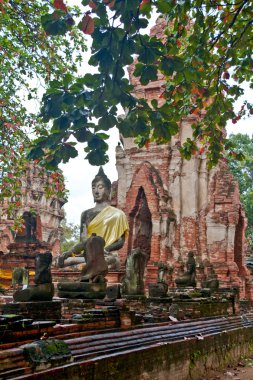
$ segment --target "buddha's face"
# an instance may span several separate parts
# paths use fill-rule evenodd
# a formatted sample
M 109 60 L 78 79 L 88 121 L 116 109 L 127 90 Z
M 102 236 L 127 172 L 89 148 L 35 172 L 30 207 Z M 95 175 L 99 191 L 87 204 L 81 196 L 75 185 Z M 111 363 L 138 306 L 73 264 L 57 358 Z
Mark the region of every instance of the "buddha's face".
M 102 179 L 92 183 L 92 193 L 94 198 L 94 202 L 99 203 L 110 200 L 109 199 L 110 192 L 109 190 L 105 185 Z

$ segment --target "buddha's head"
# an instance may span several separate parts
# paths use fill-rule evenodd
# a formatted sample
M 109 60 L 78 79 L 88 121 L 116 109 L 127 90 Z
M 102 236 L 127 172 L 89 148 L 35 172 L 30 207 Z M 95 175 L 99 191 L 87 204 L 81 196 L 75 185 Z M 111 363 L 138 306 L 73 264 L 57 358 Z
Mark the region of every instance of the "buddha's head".
M 94 202 L 99 203 L 101 203 L 110 199 L 111 187 L 111 182 L 109 179 L 105 174 L 102 167 L 101 166 L 99 170 L 92 182 L 92 193 L 94 198 Z

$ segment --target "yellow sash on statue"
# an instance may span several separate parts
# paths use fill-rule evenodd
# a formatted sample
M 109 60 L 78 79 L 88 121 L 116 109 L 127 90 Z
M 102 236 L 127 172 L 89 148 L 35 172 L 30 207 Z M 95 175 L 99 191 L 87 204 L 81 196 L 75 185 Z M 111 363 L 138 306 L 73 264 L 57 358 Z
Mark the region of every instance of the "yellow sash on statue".
M 89 224 L 87 228 L 88 232 L 88 238 L 93 232 L 98 236 L 102 237 L 105 241 L 105 247 L 109 246 L 119 239 L 121 236 L 125 234 L 125 238 L 128 234 L 129 229 L 128 222 L 126 216 L 123 211 L 111 206 L 107 206 L 98 214 L 96 216 Z

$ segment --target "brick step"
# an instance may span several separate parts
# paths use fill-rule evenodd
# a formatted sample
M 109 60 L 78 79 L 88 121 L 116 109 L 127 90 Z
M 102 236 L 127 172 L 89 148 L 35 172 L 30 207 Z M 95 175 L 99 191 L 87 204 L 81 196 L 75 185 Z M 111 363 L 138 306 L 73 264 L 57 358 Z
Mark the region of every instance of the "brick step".
M 10 370 L 5 372 L 1 372 L 0 375 L 0 379 L 2 380 L 13 379 L 22 376 L 22 377 L 28 374 L 31 374 L 32 372 L 32 368 L 28 367 L 20 367 L 13 370 Z
M 177 322 L 173 324 L 164 322 L 156 325 L 151 324 L 125 330 L 119 329 L 115 329 L 111 331 L 102 330 L 99 332 L 94 332 L 87 335 L 76 338 L 64 339 L 71 351 L 75 362 L 83 362 L 106 356 L 115 355 L 125 352 L 132 352 L 161 344 L 179 342 L 185 340 L 202 340 L 209 336 L 212 336 L 243 328 L 253 328 L 253 314 L 248 315 L 228 317 L 204 318 L 200 320 Z M 0 379 L 9 379 L 22 378 L 33 378 L 33 374 L 29 374 L 32 370 L 26 362 L 23 356 L 22 348 L 17 348 L 0 352 Z M 63 339 L 65 334 L 62 334 Z
M 65 340 L 70 348 L 73 355 L 76 360 L 89 359 L 101 354 L 106 354 L 127 349 L 140 347 L 161 342 L 170 342 L 192 338 L 201 339 L 205 336 L 222 333 L 231 330 L 244 327 L 253 327 L 253 322 L 249 320 L 242 322 L 241 317 L 234 317 L 233 320 L 221 318 L 210 324 L 210 321 L 204 321 L 192 323 L 183 323 L 165 326 L 160 326 L 149 328 L 136 329 L 129 331 L 102 334 L 70 340 Z

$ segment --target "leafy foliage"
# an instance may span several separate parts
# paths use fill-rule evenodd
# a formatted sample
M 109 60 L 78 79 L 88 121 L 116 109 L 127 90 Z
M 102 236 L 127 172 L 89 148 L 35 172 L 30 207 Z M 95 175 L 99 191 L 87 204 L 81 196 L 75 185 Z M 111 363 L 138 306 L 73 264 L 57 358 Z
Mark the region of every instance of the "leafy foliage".
M 232 135 L 230 136 L 230 140 L 234 147 L 234 152 L 228 156 L 228 160 L 230 169 L 237 180 L 239 184 L 240 192 L 241 196 L 241 200 L 245 208 L 246 215 L 248 219 L 247 235 L 249 239 L 251 245 L 253 248 L 253 137 L 238 133 L 240 134 Z M 237 159 L 237 155 L 242 151 L 243 151 L 244 159 L 240 160 Z
M 20 179 L 26 170 L 26 155 L 32 133 L 43 134 L 43 128 L 38 127 L 38 116 L 27 111 L 25 104 L 28 100 L 37 99 L 39 90 L 45 81 L 56 79 L 69 72 L 74 73 L 82 59 L 81 54 L 85 49 L 84 39 L 80 31 L 72 25 L 71 30 L 71 40 L 66 36 L 49 36 L 41 26 L 41 19 L 45 20 L 49 11 L 53 10 L 53 17 L 59 22 L 62 17 L 69 26 L 72 22 L 71 9 L 65 9 L 66 14 L 61 10 L 53 9 L 49 0 L 30 1 L 22 0 L 2 0 L 0 5 L 1 9 L 0 58 L 1 65 L 0 74 L 0 203 L 6 197 L 14 199 L 9 202 L 11 208 L 20 206 L 21 198 L 21 183 Z M 72 10 L 78 15 L 78 8 Z M 64 27 L 64 33 L 71 28 Z M 76 59 L 72 60 L 75 53 Z
M 240 84 L 244 81 L 251 81 L 253 63 L 252 58 L 253 41 L 251 37 L 252 17 L 252 2 L 247 0 L 217 2 L 193 0 L 188 1 L 164 0 L 83 0 L 79 3 L 86 7 L 81 21 L 76 21 L 81 31 L 92 36 L 91 58 L 88 63 L 97 68 L 98 73 L 86 75 L 75 81 L 64 79 L 57 82 L 51 82 L 43 99 L 42 117 L 45 122 L 54 121 L 51 130 L 44 136 L 40 136 L 31 152 L 29 157 L 39 157 L 44 155 L 50 167 L 77 155 L 74 145 L 70 142 L 74 135 L 77 141 L 86 143 L 87 158 L 92 165 L 104 164 L 108 159 L 106 153 L 107 145 L 100 131 L 109 131 L 115 124 L 125 137 L 136 137 L 140 146 L 147 145 L 151 140 L 161 144 L 169 141 L 177 132 L 180 121 L 187 115 L 194 115 L 193 138 L 187 140 L 180 150 L 187 159 L 199 149 L 206 152 L 210 166 L 217 163 L 218 159 L 231 147 L 223 132 L 226 122 L 231 118 L 235 124 L 238 119 L 252 113 L 252 105 L 246 102 L 242 111 L 237 116 L 233 109 L 234 102 L 244 92 Z M 140 77 L 141 84 L 145 85 L 157 79 L 158 70 L 164 75 L 166 82 L 163 93 L 164 103 L 161 107 L 156 102 L 152 102 L 152 107 L 143 99 L 136 99 L 131 93 L 132 87 L 125 75 L 125 67 L 133 62 L 133 56 L 139 56 L 134 75 Z M 163 41 L 141 33 L 147 26 L 153 10 L 168 21 L 168 27 L 164 30 L 165 36 Z M 48 34 L 61 35 L 72 27 L 67 20 L 67 14 L 65 8 L 62 12 L 64 17 L 53 19 L 53 13 L 47 15 L 47 23 L 43 25 Z M 117 117 L 117 109 L 119 105 L 128 111 L 124 119 Z M 60 1 L 60 7 L 64 7 L 64 1 Z M 94 117 L 99 121 L 94 124 Z
M 67 221 L 65 220 L 63 220 L 62 225 L 62 229 L 61 248 L 61 252 L 64 252 L 69 250 L 75 245 L 79 242 L 80 238 L 80 230 L 79 226 L 72 223 L 67 223 Z

